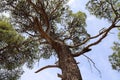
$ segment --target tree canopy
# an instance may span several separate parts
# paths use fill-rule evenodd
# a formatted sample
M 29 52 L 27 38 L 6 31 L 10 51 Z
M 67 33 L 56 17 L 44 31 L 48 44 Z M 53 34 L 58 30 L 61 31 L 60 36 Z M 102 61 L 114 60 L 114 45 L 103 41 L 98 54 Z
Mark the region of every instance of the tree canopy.
M 3 79 L 6 80 L 17 80 L 22 73 L 23 71 L 18 67 L 20 66 L 16 65 L 15 58 L 12 56 L 10 55 L 14 52 L 15 52 L 15 50 L 13 51 L 12 49 L 7 48 L 7 50 L 2 50 L 9 45 L 15 44 L 14 45 L 16 44 L 14 43 L 18 43 L 19 39 L 21 42 L 22 38 L 19 34 L 18 36 L 17 32 L 13 29 L 12 25 L 8 22 L 8 19 L 3 16 L 1 16 L 0 23 L 0 38 L 1 36 L 0 41 L 0 79 L 3 80 Z M 15 55 L 17 53 L 13 54 Z M 12 59 L 13 57 L 14 59 Z
M 21 35 L 17 32 L 16 31 L 10 23 L 8 19 L 6 18 L 7 17 L 1 16 L 0 23 L 0 38 L 1 36 L 0 41 L 0 79 L 3 80 L 3 79 L 6 80 L 17 80 L 23 72 L 21 65 L 22 67 L 25 63 L 29 66 L 27 67 L 32 67 L 33 61 L 34 63 L 34 60 L 38 58 L 37 53 L 37 43 L 32 43 L 32 39 L 28 39 L 28 38 L 26 39 Z M 31 49 L 32 47 L 33 49 L 33 50 Z M 21 45 L 24 44 L 26 45 Z M 37 54 L 34 54 L 35 53 Z
M 85 13 L 81 11 L 76 12 L 76 13 L 72 12 L 67 4 L 68 0 L 0 0 L 0 12 L 8 12 L 10 15 L 10 22 L 2 21 L 1 19 L 0 24 L 0 55 L 0 69 L 4 74 L 6 69 L 9 70 L 17 72 L 16 69 L 19 70 L 24 64 L 28 64 L 26 65 L 31 68 L 35 61 L 40 59 L 41 58 L 49 59 L 52 55 L 53 55 L 57 56 L 59 64 L 51 67 L 59 67 L 62 71 L 62 75 L 59 74 L 58 77 L 62 78 L 62 80 L 82 80 L 80 72 L 75 59 L 73 58 L 79 56 L 87 52 L 91 51 L 91 47 L 96 45 L 102 41 L 113 28 L 117 28 L 120 27 L 118 24 L 120 20 L 120 1 L 118 0 L 89 0 L 89 1 L 86 5 L 86 7 L 92 15 L 94 15 L 99 18 L 103 18 L 108 20 L 110 22 L 110 26 L 109 27 L 102 30 L 100 30 L 100 32 L 94 36 L 90 36 L 90 35 L 86 30 L 86 17 L 87 17 Z M 88 44 L 89 41 L 95 39 L 95 40 L 95 41 Z M 11 72 L 7 72 L 6 76 L 7 74 L 11 74 Z M 43 69 L 41 69 L 36 72 L 38 72 Z M 1 79 L 3 79 L 1 75 Z M 96 38 L 98 39 L 97 41 Z

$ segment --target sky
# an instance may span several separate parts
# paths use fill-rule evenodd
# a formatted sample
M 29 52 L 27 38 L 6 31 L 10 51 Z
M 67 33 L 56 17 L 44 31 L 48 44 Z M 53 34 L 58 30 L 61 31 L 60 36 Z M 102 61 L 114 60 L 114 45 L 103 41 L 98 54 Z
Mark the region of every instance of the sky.
M 91 64 L 89 63 L 87 58 L 83 56 L 77 57 L 76 60 L 81 63 L 77 65 L 79 66 L 82 76 L 83 80 L 119 80 L 120 73 L 112 69 L 111 65 L 109 61 L 108 56 L 112 54 L 112 50 L 111 47 L 113 46 L 113 42 L 116 41 L 117 41 L 117 29 L 113 29 L 103 41 L 99 44 L 93 47 L 92 46 L 92 51 L 91 51 L 85 54 L 93 60 L 97 68 L 100 70 L 101 74 L 95 69 L 92 63 Z M 42 59 L 33 66 L 35 67 L 31 70 L 24 67 L 25 72 L 22 76 L 20 80 L 61 80 L 61 79 L 57 77 L 57 73 L 61 73 L 61 71 L 60 70 L 56 68 L 46 69 L 36 74 L 37 73 L 33 73 L 40 68 L 45 66 L 48 65 L 54 64 L 57 59 L 54 57 L 52 57 L 48 60 L 46 60 Z M 88 11 L 85 9 L 85 5 L 88 0 L 70 0 L 70 2 L 68 3 L 73 11 L 74 12 L 81 11 L 86 13 L 87 15 L 87 21 L 86 19 L 87 26 L 86 28 L 89 34 L 90 33 L 92 35 L 98 34 L 101 29 L 105 27 L 109 27 L 110 23 L 106 22 L 108 21 L 103 19 L 102 20 L 98 19 L 94 16 L 90 15 Z

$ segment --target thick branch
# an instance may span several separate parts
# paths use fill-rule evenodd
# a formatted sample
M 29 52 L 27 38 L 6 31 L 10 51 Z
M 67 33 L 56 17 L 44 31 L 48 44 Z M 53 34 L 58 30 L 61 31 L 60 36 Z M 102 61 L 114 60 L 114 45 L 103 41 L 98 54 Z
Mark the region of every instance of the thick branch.
M 48 43 L 52 44 L 52 43 L 54 40 L 42 29 L 42 25 L 40 21 L 39 21 L 37 17 L 34 19 L 36 29 L 38 30 L 41 35 L 41 37 L 45 38 L 48 42 Z
M 59 66 L 57 65 L 50 65 L 46 66 L 37 70 L 35 73 L 37 73 L 45 69 L 50 68 L 55 68 L 55 67 L 59 68 Z
M 97 36 L 101 36 L 98 40 L 92 43 L 85 47 L 82 51 L 72 55 L 75 57 L 77 57 L 89 51 L 90 51 L 90 47 L 94 46 L 100 43 L 107 35 L 110 31 L 111 30 L 114 28 L 116 28 L 115 23 L 117 19 L 116 17 L 115 19 L 111 26 L 107 29 L 103 31 L 95 37 L 92 38 L 96 38 Z
M 41 1 L 38 2 L 42 5 L 41 6 L 39 9 L 42 14 L 44 18 L 44 20 L 48 29 L 46 32 L 49 33 L 49 32 L 51 28 L 51 26 L 50 26 L 48 17 L 47 13 L 46 13 L 43 5 Z
M 81 43 L 73 46 L 69 46 L 69 48 L 74 48 L 82 45 L 88 42 L 89 40 L 97 38 L 103 34 L 104 32 L 105 34 L 105 30 L 102 31 L 98 33 L 100 34 L 98 34 L 92 37 L 89 37 L 86 39 Z
M 110 31 L 111 29 L 115 28 L 115 25 L 113 23 L 109 28 L 105 30 L 105 33 L 101 36 L 103 37 L 100 37 L 97 41 L 92 43 L 87 46 L 88 48 L 92 46 L 96 45 L 102 41 L 107 35 Z
M 31 0 L 27 0 L 33 7 L 36 11 L 38 13 L 42 15 L 44 19 L 44 23 L 45 22 L 47 29 L 46 31 L 48 34 L 51 28 L 51 25 L 50 27 L 48 16 L 46 12 L 45 11 L 44 6 L 40 0 L 39 1 L 39 2 L 41 6 L 39 6 L 39 7 L 34 4 Z

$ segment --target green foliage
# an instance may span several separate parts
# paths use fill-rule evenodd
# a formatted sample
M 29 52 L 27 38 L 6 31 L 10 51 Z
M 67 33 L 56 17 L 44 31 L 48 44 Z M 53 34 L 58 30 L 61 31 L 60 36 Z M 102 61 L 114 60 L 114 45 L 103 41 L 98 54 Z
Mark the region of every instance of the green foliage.
M 28 66 L 26 67 L 32 68 L 34 63 L 34 61 L 39 59 L 38 52 L 38 43 L 33 41 L 35 40 L 32 38 L 26 38 L 26 39 L 21 35 L 17 32 L 16 31 L 8 21 L 3 19 L 4 20 L 0 20 L 0 80 L 17 80 L 20 76 L 21 75 L 23 74 L 23 70 L 20 68 L 25 64 Z
M 86 30 L 85 28 L 86 24 L 86 16 L 87 18 L 86 14 L 80 11 L 79 11 L 75 13 L 74 13 L 71 11 L 69 9 L 66 15 L 68 17 L 64 17 L 62 20 L 62 23 L 61 23 L 64 27 L 65 25 L 65 29 L 61 31 L 63 32 L 64 30 L 65 35 L 64 33 L 65 38 L 69 38 L 70 36 L 70 39 L 68 39 L 65 40 L 66 44 L 73 45 L 77 45 L 78 43 L 82 43 L 85 39 L 89 37 L 89 35 Z M 73 48 L 72 51 L 77 51 L 82 50 L 80 49 L 84 46 L 80 46 L 80 47 Z M 72 42 L 67 43 L 69 40 Z
M 120 9 L 119 11 L 120 4 L 120 0 L 90 0 L 87 4 L 87 8 L 90 12 L 92 14 L 99 18 L 104 18 L 110 21 L 111 22 L 116 18 L 114 17 L 118 17 L 120 14 Z
M 120 43 L 118 42 L 114 42 L 114 46 L 112 47 L 113 53 L 113 54 L 109 56 L 109 60 L 111 63 L 113 69 L 119 71 L 120 71 Z M 118 38 L 120 41 L 120 31 L 118 34 Z
M 113 47 L 112 48 L 114 52 L 110 57 L 109 55 L 109 61 L 111 62 L 113 70 L 114 69 L 120 71 L 120 44 L 116 42 L 115 42 Z
M 0 72 L 0 80 L 18 80 L 21 74 L 22 76 L 23 72 L 22 69 L 18 69 L 10 70 L 1 69 Z
M 1 33 L 0 38 L 1 36 L 0 41 L 4 42 L 8 44 L 14 44 L 12 43 L 18 44 L 22 41 L 23 41 L 24 38 L 19 35 L 18 34 L 13 28 L 12 25 L 7 22 L 3 21 L 0 21 L 0 35 Z
M 13 43 L 14 45 L 18 45 L 18 43 L 20 43 L 23 39 L 24 38 L 17 34 L 17 33 L 13 28 L 11 24 L 9 23 L 7 18 L 3 17 L 2 18 L 1 20 L 0 18 L 0 80 L 17 80 L 23 72 L 23 71 L 19 69 L 15 69 L 21 66 L 20 65 L 19 63 L 18 65 L 14 56 L 16 55 L 10 55 L 14 52 L 15 54 L 16 52 L 15 48 L 12 48 Z M 6 49 L 8 50 L 5 50 L 3 49 L 9 45 L 11 45 L 11 47 L 9 46 L 10 47 Z M 14 51 L 11 51 L 12 50 Z

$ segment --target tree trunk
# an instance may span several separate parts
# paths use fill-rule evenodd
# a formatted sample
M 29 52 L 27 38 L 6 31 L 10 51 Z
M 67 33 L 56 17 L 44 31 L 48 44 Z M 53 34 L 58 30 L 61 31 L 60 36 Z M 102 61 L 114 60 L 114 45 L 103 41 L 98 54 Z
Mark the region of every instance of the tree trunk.
M 81 74 L 77 64 L 76 61 L 72 55 L 70 50 L 66 45 L 59 42 L 54 42 L 52 46 L 54 46 L 52 47 L 56 50 L 59 60 L 59 67 L 60 67 L 62 71 L 62 75 L 57 75 L 63 79 L 61 80 L 82 80 Z

